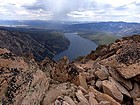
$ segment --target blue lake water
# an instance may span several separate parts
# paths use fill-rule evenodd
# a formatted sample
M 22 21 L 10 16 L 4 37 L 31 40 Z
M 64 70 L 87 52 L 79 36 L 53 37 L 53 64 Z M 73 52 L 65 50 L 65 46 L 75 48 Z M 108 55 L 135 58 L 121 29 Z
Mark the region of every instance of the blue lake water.
M 91 51 L 96 49 L 97 45 L 93 42 L 87 39 L 83 38 L 79 36 L 75 33 L 67 33 L 66 32 L 65 37 L 69 39 L 70 43 L 69 48 L 66 50 L 56 55 L 55 55 L 53 59 L 56 61 L 57 61 L 63 57 L 63 56 L 67 56 L 69 59 L 71 61 L 80 56 L 83 56 L 89 54 Z

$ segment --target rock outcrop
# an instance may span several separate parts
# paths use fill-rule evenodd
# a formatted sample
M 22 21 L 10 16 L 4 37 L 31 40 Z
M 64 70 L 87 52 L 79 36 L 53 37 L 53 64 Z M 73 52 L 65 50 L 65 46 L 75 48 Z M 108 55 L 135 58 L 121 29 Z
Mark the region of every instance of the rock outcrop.
M 9 51 L 8 51 L 5 49 L 0 49 L 0 95 L 1 101 L 3 105 L 36 105 L 40 104 L 43 98 L 45 93 L 49 86 L 49 80 L 43 72 L 38 68 L 37 63 L 32 59 L 27 62 L 25 62 L 23 58 L 17 57 Z
M 67 57 L 65 57 L 59 61 L 55 62 L 47 58 L 40 62 L 36 63 L 33 58 L 24 58 L 18 57 L 11 52 L 5 49 L 0 49 L 0 93 L 1 103 L 4 105 L 65 105 L 140 105 L 140 87 L 139 83 L 140 77 L 140 36 L 135 35 L 130 37 L 129 37 L 118 40 L 114 43 L 107 46 L 101 46 L 78 62 L 78 60 L 70 63 Z

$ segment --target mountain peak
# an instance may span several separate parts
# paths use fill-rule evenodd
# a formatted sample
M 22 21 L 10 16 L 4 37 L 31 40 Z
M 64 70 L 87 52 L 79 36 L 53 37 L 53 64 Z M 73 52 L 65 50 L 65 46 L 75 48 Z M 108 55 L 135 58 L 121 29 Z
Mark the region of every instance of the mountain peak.
M 18 57 L 6 49 L 0 48 L 0 96 L 2 104 L 15 105 L 29 104 L 36 105 L 64 104 L 69 105 L 79 105 L 77 104 L 86 105 L 99 104 L 122 105 L 139 105 L 140 89 L 139 80 L 140 82 L 140 66 L 139 68 L 140 62 L 140 35 L 133 35 L 135 36 L 126 37 L 119 40 L 109 45 L 105 45 L 99 46 L 96 50 L 92 52 L 88 55 L 81 58 L 78 62 L 78 59 L 70 64 L 66 56 L 61 60 L 57 62 L 52 61 L 48 57 L 41 62 L 36 63 L 33 59 L 26 60 L 26 58 Z

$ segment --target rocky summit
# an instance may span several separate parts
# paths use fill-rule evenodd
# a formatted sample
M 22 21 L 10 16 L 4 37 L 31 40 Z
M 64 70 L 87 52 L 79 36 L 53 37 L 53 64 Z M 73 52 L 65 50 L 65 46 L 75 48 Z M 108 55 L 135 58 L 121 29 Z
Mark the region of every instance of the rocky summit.
M 0 47 L 0 100 L 1 98 L 0 104 L 5 105 L 140 105 L 140 44 L 140 35 L 134 35 L 129 37 L 125 37 L 109 45 L 101 45 L 94 51 L 93 51 L 88 55 L 84 57 L 81 57 L 70 63 L 67 57 L 62 58 L 60 61 L 56 62 L 46 57 L 43 61 L 37 62 L 31 57 L 25 58 L 27 57 L 19 57 L 14 54 L 6 49 Z

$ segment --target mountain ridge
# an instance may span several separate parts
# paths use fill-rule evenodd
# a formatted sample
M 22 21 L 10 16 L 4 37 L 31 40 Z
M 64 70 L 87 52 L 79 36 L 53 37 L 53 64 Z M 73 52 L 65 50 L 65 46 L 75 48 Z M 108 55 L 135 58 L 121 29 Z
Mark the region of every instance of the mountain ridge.
M 29 29 L 22 29 L 6 28 L 4 27 L 0 29 L 0 47 L 2 48 L 6 48 L 13 52 L 17 55 L 26 54 L 24 55 L 28 54 L 33 53 L 34 56 L 36 60 L 41 60 L 45 58 L 47 56 L 51 58 L 55 55 L 64 50 L 68 48 L 69 44 L 69 40 L 65 38 L 63 34 L 59 32 L 55 31 L 50 31 L 50 32 L 45 30 Z
M 105 44 L 109 44 L 113 42 L 117 39 L 126 36 L 128 36 L 136 34 L 140 34 L 140 30 L 139 32 L 140 27 L 140 23 L 130 22 L 125 22 L 121 21 L 115 22 L 111 21 L 105 22 L 88 22 L 64 21 L 48 21 L 32 20 L 18 21 L 14 20 L 16 21 L 1 21 L 0 24 L 3 25 L 8 25 L 14 28 L 14 27 L 19 29 L 21 32 L 20 28 L 28 28 L 26 29 L 33 28 L 40 29 L 51 30 L 55 30 L 60 31 L 64 33 L 70 33 L 77 32 L 79 36 L 90 40 L 97 43 L 98 45 Z M 26 30 L 29 31 L 31 30 Z
M 67 57 L 62 58 L 60 61 L 56 62 L 46 57 L 43 61 L 36 63 L 32 57 L 24 58 L 15 56 L 13 53 L 5 49 L 0 48 L 0 74 L 2 78 L 0 78 L 0 93 L 1 103 L 7 105 L 21 105 L 25 104 L 30 105 L 30 104 L 37 105 L 56 105 L 60 104 L 65 105 L 95 105 L 93 104 L 102 105 L 139 105 L 140 103 L 139 99 L 140 95 L 140 87 L 139 83 L 140 79 L 140 66 L 139 68 L 140 62 L 140 35 L 135 35 L 133 36 L 127 37 L 117 40 L 113 43 L 108 45 L 101 45 L 94 51 L 84 57 L 78 59 L 70 63 Z

